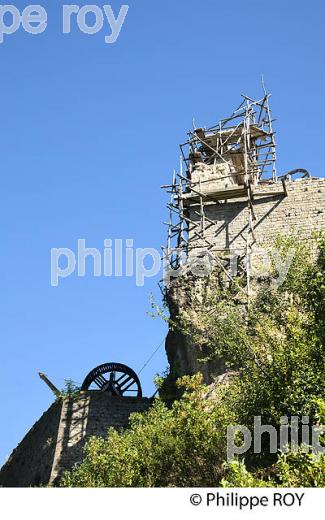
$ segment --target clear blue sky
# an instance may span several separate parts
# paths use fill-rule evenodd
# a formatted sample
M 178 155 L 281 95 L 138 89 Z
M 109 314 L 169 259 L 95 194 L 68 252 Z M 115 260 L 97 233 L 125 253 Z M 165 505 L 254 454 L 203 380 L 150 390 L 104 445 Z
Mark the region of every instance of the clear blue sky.
M 50 285 L 50 248 L 64 246 L 76 251 L 77 238 L 85 238 L 88 246 L 102 249 L 104 238 L 133 238 L 137 247 L 160 247 L 165 241 L 165 195 L 158 187 L 169 181 L 171 172 L 178 162 L 178 148 L 194 116 L 197 124 L 209 125 L 230 112 L 238 103 L 241 92 L 254 96 L 261 96 L 260 75 L 264 73 L 268 89 L 273 92 L 272 106 L 276 121 L 280 173 L 296 167 L 308 168 L 314 175 L 323 175 L 324 75 L 324 30 L 325 6 L 322 0 L 225 1 L 213 0 L 129 0 L 130 9 L 117 42 L 112 45 L 104 44 L 105 30 L 91 37 L 73 29 L 71 35 L 63 35 L 61 29 L 61 1 L 40 1 L 49 14 L 48 29 L 40 36 L 30 36 L 22 30 L 6 38 L 0 46 L 1 74 L 1 298 L 1 364 L 0 385 L 1 407 L 0 461 L 4 460 L 24 434 L 52 401 L 51 393 L 38 378 L 37 371 L 42 370 L 61 388 L 68 377 L 80 383 L 91 368 L 104 361 L 121 361 L 138 370 L 167 333 L 164 324 L 147 316 L 151 291 L 159 298 L 158 276 L 139 289 L 132 278 L 114 279 L 70 276 L 53 289 Z M 167 364 L 163 346 L 141 376 L 145 394 L 152 395 L 154 374 L 164 370 Z M 15 0 L 15 6 L 23 8 L 29 3 Z M 114 1 L 112 6 L 117 10 L 121 3 Z

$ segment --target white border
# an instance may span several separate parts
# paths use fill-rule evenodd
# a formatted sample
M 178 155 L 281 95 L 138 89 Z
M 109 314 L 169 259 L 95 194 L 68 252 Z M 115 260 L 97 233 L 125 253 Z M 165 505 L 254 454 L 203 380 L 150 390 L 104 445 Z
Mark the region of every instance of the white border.
M 268 488 L 246 489 L 242 488 L 230 489 L 210 488 L 192 489 L 133 489 L 35 489 L 19 489 L 1 488 L 0 493 L 0 510 L 3 518 L 10 520 L 91 520 L 95 519 L 110 520 L 114 515 L 118 518 L 133 518 L 141 520 L 156 520 L 161 518 L 165 520 L 175 520 L 179 517 L 187 520 L 207 518 L 236 520 L 248 518 L 252 519 L 269 518 L 277 518 L 295 519 L 306 518 L 306 514 L 316 514 L 323 510 L 325 495 L 325 489 L 279 489 Z M 208 493 L 218 493 L 225 497 L 229 493 L 236 493 L 240 496 L 268 497 L 269 503 L 266 507 L 258 506 L 251 510 L 247 508 L 240 510 L 236 507 L 217 507 L 214 503 L 207 507 L 205 501 Z M 272 502 L 274 493 L 289 494 L 304 494 L 301 506 L 297 504 L 290 507 L 282 506 L 273 506 Z M 191 505 L 190 498 L 194 494 L 199 494 L 202 498 L 202 504 L 198 506 Z

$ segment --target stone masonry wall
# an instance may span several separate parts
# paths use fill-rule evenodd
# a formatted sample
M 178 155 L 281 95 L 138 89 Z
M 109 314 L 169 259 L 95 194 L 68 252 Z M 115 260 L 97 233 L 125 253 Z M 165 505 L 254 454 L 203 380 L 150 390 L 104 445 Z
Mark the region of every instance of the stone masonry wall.
M 63 472 L 82 460 L 83 448 L 88 437 L 92 435 L 101 436 L 106 436 L 109 427 L 123 428 L 128 425 L 130 413 L 146 411 L 151 403 L 151 399 L 127 397 L 129 398 L 112 397 L 102 392 L 96 391 L 88 391 L 82 393 L 77 399 L 68 398 L 63 401 L 56 401 L 32 428 L 13 452 L 7 462 L 0 470 L 0 487 L 27 487 L 53 485 L 57 485 Z
M 304 239 L 309 239 L 313 231 L 325 229 L 325 178 L 311 178 L 286 183 L 288 196 L 283 198 L 282 182 L 273 182 L 259 185 L 255 190 L 254 211 L 256 218 L 254 229 L 256 240 L 258 246 L 270 244 L 278 234 L 289 235 L 293 233 Z M 237 199 L 205 206 L 205 212 L 207 217 L 216 223 L 212 225 L 207 221 L 206 236 L 219 250 L 230 249 L 243 250 L 246 246 L 245 238 L 248 227 L 248 214 L 247 201 Z M 195 237 L 188 237 L 192 246 L 201 247 L 205 244 Z M 273 194 L 266 197 L 258 197 L 261 193 Z M 193 220 L 198 219 L 198 216 L 192 215 Z
M 120 430 L 128 425 L 130 415 L 134 412 L 142 412 L 148 409 L 151 403 L 151 399 L 145 398 L 121 397 L 113 397 L 109 396 L 103 392 L 93 391 L 87 391 L 76 400 L 70 399 L 66 399 L 63 405 L 60 422 L 53 465 L 49 484 L 56 485 L 64 471 L 69 469 L 76 463 L 80 462 L 83 452 L 83 448 L 88 437 L 93 435 L 105 437 L 110 426 Z
M 295 236 L 299 239 L 310 240 L 315 231 L 325 231 L 325 178 L 310 178 L 286 183 L 287 193 L 285 198 L 281 182 L 272 182 L 259 185 L 255 190 L 254 210 L 256 217 L 254 224 L 254 232 L 257 244 L 253 247 L 252 263 L 255 255 L 258 260 L 259 248 L 268 249 L 279 234 L 283 236 Z M 206 237 L 214 245 L 215 251 L 230 250 L 230 254 L 239 254 L 246 249 L 246 239 L 248 227 L 248 215 L 247 200 L 241 199 L 233 199 L 226 202 L 218 202 L 205 206 L 205 214 L 211 220 L 206 222 Z M 198 359 L 206 356 L 200 345 L 193 344 L 190 337 L 174 330 L 170 330 L 166 340 L 166 351 L 170 366 L 170 382 L 186 374 L 193 374 L 199 371 L 202 372 L 206 383 L 211 383 L 215 377 L 225 372 L 222 360 L 201 364 Z M 167 297 L 171 318 L 176 318 L 188 309 L 195 310 L 195 301 L 205 295 L 209 288 L 207 277 L 197 277 L 185 270 L 184 274 L 175 279 L 169 288 Z M 197 251 L 206 248 L 206 244 L 196 235 L 190 233 L 189 240 L 190 249 L 189 258 Z M 190 208 L 192 220 L 200 218 L 194 214 L 196 208 Z M 268 197 L 258 197 L 258 193 L 267 193 Z M 211 221 L 215 222 L 212 226 Z
M 59 401 L 52 404 L 51 406 L 34 425 L 14 451 L 12 453 L 7 462 L 0 470 L 0 487 L 25 487 L 46 485 L 49 481 L 53 463 L 56 445 L 57 434 L 60 422 L 62 402 Z

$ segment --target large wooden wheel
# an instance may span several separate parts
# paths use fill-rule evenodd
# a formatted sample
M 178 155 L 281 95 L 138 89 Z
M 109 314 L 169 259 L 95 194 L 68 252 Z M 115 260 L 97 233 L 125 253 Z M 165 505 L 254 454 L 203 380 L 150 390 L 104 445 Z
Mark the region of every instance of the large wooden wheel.
M 142 391 L 139 379 L 136 373 L 129 367 L 123 364 L 117 363 L 105 363 L 95 368 L 88 374 L 83 383 L 81 389 L 84 390 L 99 390 L 113 396 L 128 397 L 126 396 L 142 397 Z

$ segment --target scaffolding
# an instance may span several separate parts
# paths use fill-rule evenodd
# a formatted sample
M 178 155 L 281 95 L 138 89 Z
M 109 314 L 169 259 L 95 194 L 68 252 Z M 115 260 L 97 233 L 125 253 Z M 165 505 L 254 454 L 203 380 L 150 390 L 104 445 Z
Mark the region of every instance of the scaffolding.
M 187 141 L 180 145 L 181 156 L 179 173 L 174 172 L 172 183 L 164 187 L 170 195 L 169 212 L 167 246 L 164 250 L 164 257 L 167 269 L 172 272 L 186 269 L 193 254 L 202 258 L 209 255 L 231 282 L 234 278 L 230 270 L 231 256 L 229 249 L 217 249 L 216 242 L 208 231 L 217 223 L 211 216 L 211 206 L 226 204 L 236 199 L 246 203 L 248 218 L 245 240 L 246 245 L 240 253 L 237 262 L 237 272 L 244 280 L 244 291 L 249 302 L 250 292 L 250 261 L 252 248 L 255 242 L 254 227 L 255 220 L 254 205 L 255 197 L 271 195 L 265 192 L 255 194 L 256 187 L 261 183 L 277 182 L 276 159 L 276 144 L 271 111 L 269 101 L 270 95 L 264 90 L 263 99 L 255 100 L 245 95 L 239 107 L 227 118 L 221 120 L 215 125 L 209 128 L 196 128 L 193 122 L 193 129 L 189 131 Z M 284 179 L 281 194 L 285 191 Z

